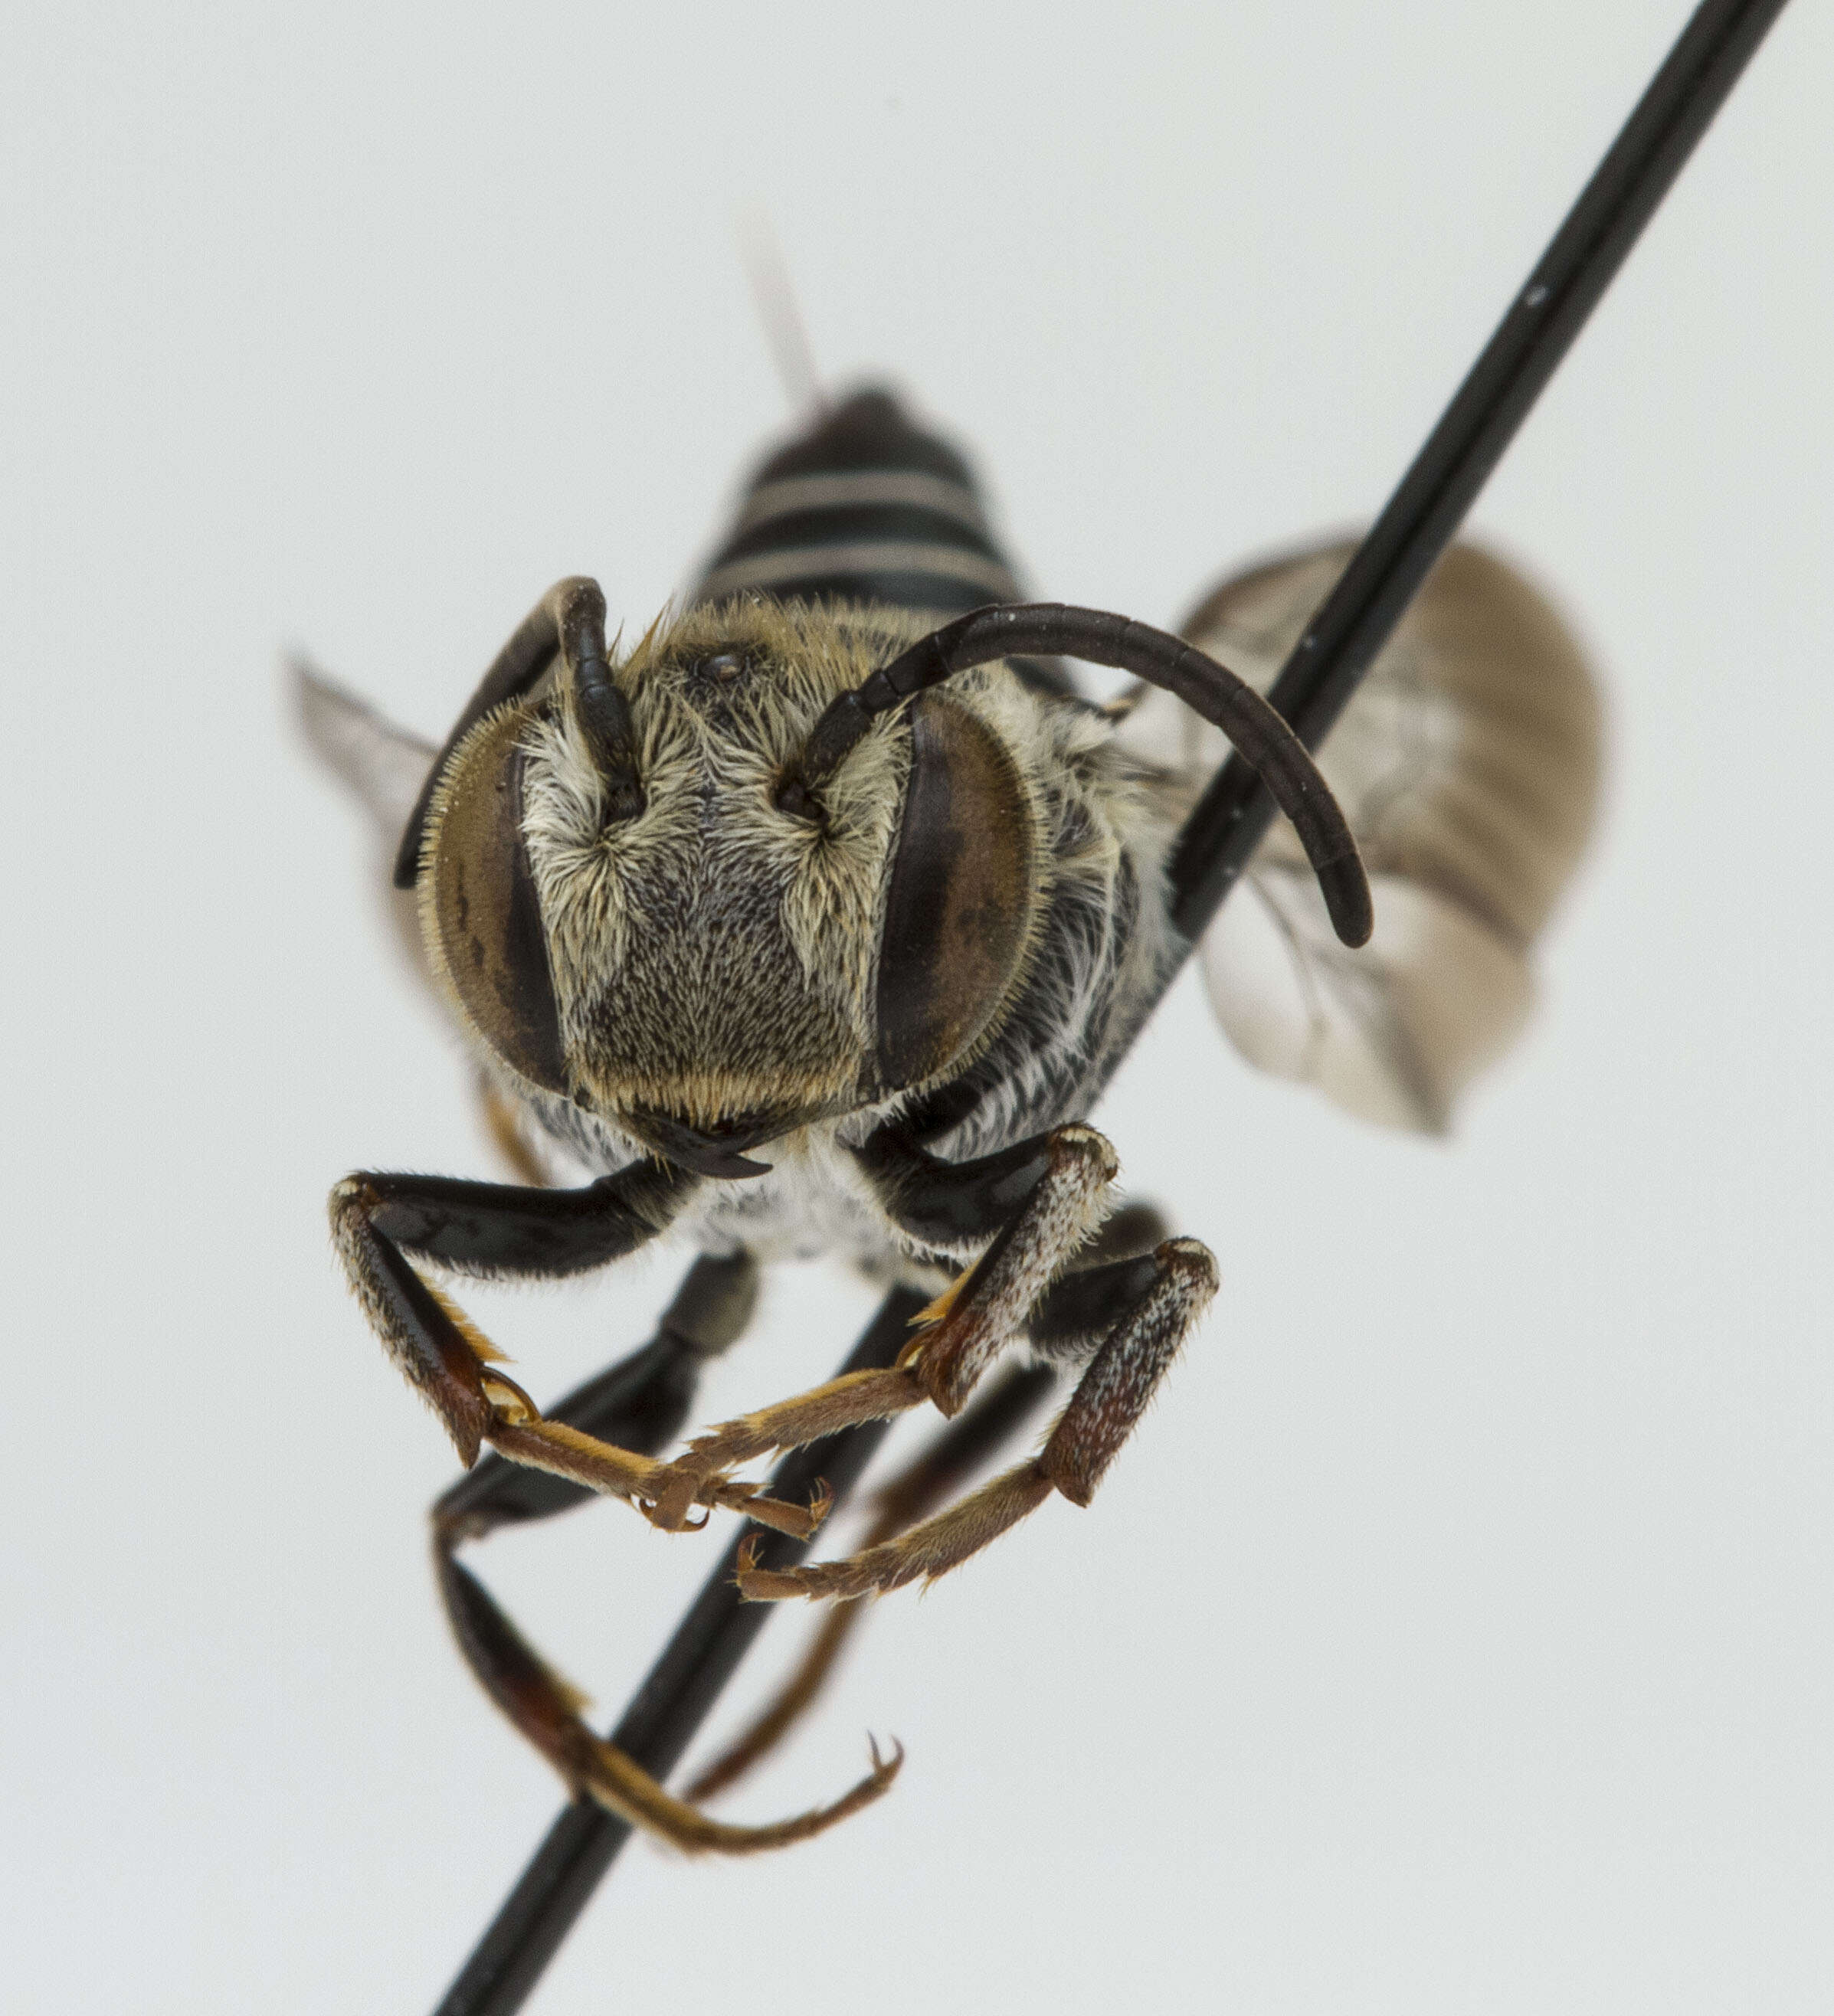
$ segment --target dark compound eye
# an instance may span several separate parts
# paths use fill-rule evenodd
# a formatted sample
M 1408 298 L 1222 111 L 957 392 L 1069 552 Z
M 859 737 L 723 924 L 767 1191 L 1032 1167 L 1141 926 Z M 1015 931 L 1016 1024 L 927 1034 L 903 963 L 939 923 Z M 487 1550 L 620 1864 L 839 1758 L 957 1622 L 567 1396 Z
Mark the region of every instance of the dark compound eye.
M 522 831 L 524 762 L 518 741 L 528 722 L 526 711 L 513 709 L 481 724 L 454 752 L 434 800 L 427 918 L 435 960 L 467 1021 L 500 1060 L 524 1079 L 555 1093 L 567 1092 L 558 1015 L 545 934 Z
M 1019 967 L 1033 915 L 1035 861 L 1030 807 L 1011 758 L 989 729 L 965 707 L 940 694 L 928 695 L 911 709 L 912 765 L 888 895 L 876 995 L 877 1060 L 882 1085 L 891 1091 L 930 1079 L 972 1048 L 1007 996 Z

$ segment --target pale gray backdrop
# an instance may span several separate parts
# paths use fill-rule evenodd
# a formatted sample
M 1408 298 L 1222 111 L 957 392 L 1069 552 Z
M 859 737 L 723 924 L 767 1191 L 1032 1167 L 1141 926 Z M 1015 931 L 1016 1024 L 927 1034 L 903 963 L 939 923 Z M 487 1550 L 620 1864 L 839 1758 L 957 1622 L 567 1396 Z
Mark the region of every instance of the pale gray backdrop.
M 539 1834 L 558 1791 L 449 1650 L 428 1584 L 422 1509 L 452 1469 L 432 1420 L 387 1367 L 333 1269 L 322 1217 L 329 1183 L 355 1165 L 493 1172 L 451 1046 L 396 974 L 336 794 L 308 769 L 283 714 L 276 655 L 300 644 L 430 733 L 535 596 L 590 569 L 640 625 L 690 575 L 738 470 L 785 417 L 732 247 L 735 206 L 773 213 L 825 374 L 888 373 L 973 448 L 1038 591 L 1169 621 L 1224 564 L 1382 497 L 1666 47 L 1680 5 L 14 9 L 2 31 L 8 1636 L 1 1881 L 9 2008 L 415 2012 L 430 2005 Z M 1834 1999 L 1828 654 L 1834 22 L 1804 0 L 1785 19 L 1477 510 L 1484 531 L 1553 584 L 1610 687 L 1608 819 L 1554 935 L 1533 1036 L 1448 1147 L 1385 1137 L 1228 1054 L 1194 985 L 1169 1002 L 1101 1114 L 1130 1182 L 1215 1247 L 1226 1286 L 1213 1314 L 1094 1508 L 1054 1506 L 928 1598 L 883 1604 L 821 1721 L 734 1811 L 762 1817 L 828 1795 L 895 1733 L 910 1762 L 895 1795 L 819 1844 L 740 1867 L 626 1857 L 533 2005 L 543 2015 L 701 2006 L 828 2012 L 1215 2008 L 1253 2013 L 1825 2010 Z M 704 1571 L 715 1543 L 653 1535 L 614 1507 L 496 1543 L 485 1564 L 561 1665 L 616 1706 Z M 643 1335 L 679 1262 L 479 1307 L 539 1395 Z M 756 1337 L 708 1396 L 728 1412 L 819 1376 L 871 1305 L 819 1269 L 776 1280 Z

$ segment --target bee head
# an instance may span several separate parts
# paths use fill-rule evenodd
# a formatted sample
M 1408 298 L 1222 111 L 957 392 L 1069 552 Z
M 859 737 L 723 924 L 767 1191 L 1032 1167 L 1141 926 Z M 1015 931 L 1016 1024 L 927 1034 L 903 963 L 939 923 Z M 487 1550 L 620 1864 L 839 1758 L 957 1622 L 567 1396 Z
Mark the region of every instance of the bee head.
M 564 620 L 551 664 L 521 692 L 481 715 L 441 760 L 417 854 L 423 925 L 434 963 L 467 1027 L 497 1064 L 533 1088 L 571 1099 L 670 1160 L 712 1175 L 751 1174 L 744 1148 L 952 1076 L 993 1038 L 1016 992 L 1042 900 L 1036 812 L 1014 751 L 1024 700 L 1005 671 L 993 668 L 883 715 L 811 785 L 802 758 L 816 722 L 924 628 L 892 611 L 835 612 L 760 602 L 698 610 L 658 625 L 614 670 L 587 640 L 569 651 Z

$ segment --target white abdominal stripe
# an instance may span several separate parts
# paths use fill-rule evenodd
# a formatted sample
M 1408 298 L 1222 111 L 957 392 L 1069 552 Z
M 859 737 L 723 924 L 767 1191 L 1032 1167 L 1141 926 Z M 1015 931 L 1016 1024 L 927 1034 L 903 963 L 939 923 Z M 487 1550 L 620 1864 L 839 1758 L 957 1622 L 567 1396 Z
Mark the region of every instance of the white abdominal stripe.
M 714 602 L 748 592 L 763 592 L 784 599 L 823 597 L 952 612 L 1018 598 L 1021 585 L 990 536 L 981 504 L 970 485 L 921 469 L 881 467 L 810 471 L 767 477 L 746 499 L 734 529 L 697 589 L 697 600 Z

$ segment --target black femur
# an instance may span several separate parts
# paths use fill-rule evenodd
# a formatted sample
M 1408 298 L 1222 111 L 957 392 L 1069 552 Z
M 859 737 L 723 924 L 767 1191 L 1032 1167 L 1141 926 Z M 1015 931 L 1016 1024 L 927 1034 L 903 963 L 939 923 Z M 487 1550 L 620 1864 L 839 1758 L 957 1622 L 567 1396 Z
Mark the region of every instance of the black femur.
M 1282 717 L 1251 686 L 1180 638 L 1116 614 L 1068 604 L 989 605 L 932 631 L 831 704 L 815 725 L 785 790 L 798 783 L 805 793 L 818 791 L 879 716 L 962 670 L 1014 655 L 1061 655 L 1126 671 L 1170 692 L 1223 732 L 1259 776 L 1303 841 L 1339 938 L 1353 947 L 1368 941 L 1374 913 L 1367 877 L 1343 814 L 1310 754 Z

